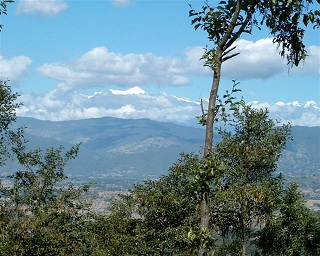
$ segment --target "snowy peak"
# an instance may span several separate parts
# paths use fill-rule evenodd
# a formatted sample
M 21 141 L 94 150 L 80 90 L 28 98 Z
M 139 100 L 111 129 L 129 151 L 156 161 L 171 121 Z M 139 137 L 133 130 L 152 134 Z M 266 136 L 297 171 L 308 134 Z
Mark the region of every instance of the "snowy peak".
M 136 86 L 134 87 L 133 87 L 127 90 L 118 90 L 110 89 L 110 91 L 112 94 L 119 95 L 129 95 L 144 94 L 145 92 L 144 90 L 137 86 Z
M 297 102 L 299 101 L 295 101 L 286 103 L 282 102 L 276 102 L 275 105 L 280 106 L 288 106 L 297 107 L 308 108 L 310 107 L 315 109 L 320 110 L 320 106 L 314 101 L 306 101 L 305 103 Z

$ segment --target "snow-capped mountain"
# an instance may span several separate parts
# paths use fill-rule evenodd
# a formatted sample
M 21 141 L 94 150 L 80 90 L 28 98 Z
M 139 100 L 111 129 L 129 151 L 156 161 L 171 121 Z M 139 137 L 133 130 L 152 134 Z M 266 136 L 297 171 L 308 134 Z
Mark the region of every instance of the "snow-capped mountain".
M 111 89 L 109 90 L 112 94 L 117 95 L 131 95 L 140 94 L 144 94 L 145 92 L 144 90 L 137 86 L 131 88 L 130 89 L 124 90 L 117 90 Z
M 18 115 L 28 117 L 32 117 L 43 120 L 53 120 L 55 121 L 105 117 L 106 116 L 112 117 L 136 119 L 145 118 L 157 121 L 169 122 L 191 126 L 197 126 L 197 121 L 195 116 L 199 116 L 201 111 L 198 100 L 194 100 L 177 96 L 163 92 L 159 93 L 148 93 L 138 86 L 125 90 L 110 89 L 105 91 L 97 92 L 91 95 L 81 94 L 74 91 L 64 95 L 59 94 L 54 91 L 43 94 L 33 94 L 23 95 L 19 98 L 24 104 L 18 111 Z M 320 108 L 319 103 L 312 101 L 300 102 L 296 101 L 290 102 L 263 102 L 254 101 L 247 103 L 254 107 L 259 108 L 267 108 L 270 113 L 270 117 L 278 120 L 282 123 L 286 123 L 290 122 L 292 125 L 309 126 L 320 126 Z M 203 103 L 206 104 L 206 99 Z

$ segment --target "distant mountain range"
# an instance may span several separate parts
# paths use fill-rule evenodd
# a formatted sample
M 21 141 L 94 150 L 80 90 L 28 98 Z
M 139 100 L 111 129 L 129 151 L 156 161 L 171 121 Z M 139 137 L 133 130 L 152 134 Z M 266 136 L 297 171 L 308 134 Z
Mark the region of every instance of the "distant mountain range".
M 56 90 L 43 94 L 39 94 L 35 93 L 22 95 L 18 98 L 24 103 L 22 107 L 17 109 L 18 116 L 21 116 L 58 121 L 64 121 L 72 119 L 77 119 L 98 118 L 106 116 L 120 118 L 132 119 L 145 118 L 160 122 L 169 122 L 198 128 L 197 119 L 194 117 L 201 114 L 200 99 L 193 94 L 193 98 L 187 98 L 164 92 L 153 93 L 145 91 L 141 88 L 137 86 L 124 90 L 109 89 L 89 94 L 73 91 L 63 95 Z M 318 102 L 313 101 L 297 102 L 299 101 L 285 102 L 266 102 L 252 101 L 246 103 L 255 108 L 268 108 L 270 118 L 285 123 L 289 122 L 293 125 L 304 126 L 320 126 L 320 106 Z M 203 98 L 204 108 L 208 103 L 208 99 Z
M 163 174 L 167 173 L 169 167 L 178 159 L 180 153 L 199 152 L 203 144 L 204 134 L 204 129 L 181 126 L 176 124 L 152 121 L 147 119 L 121 119 L 109 117 L 81 120 L 52 122 L 54 121 L 43 121 L 31 118 L 18 117 L 15 127 L 26 126 L 26 138 L 30 141 L 29 146 L 33 148 L 47 148 L 51 146 L 57 147 L 61 145 L 68 148 L 77 143 L 82 142 L 78 158 L 70 162 L 67 168 L 67 172 L 70 178 L 111 183 L 125 183 L 130 184 L 146 178 L 156 178 Z M 279 171 L 292 175 L 302 173 L 307 174 L 320 173 L 320 127 L 298 127 L 292 127 L 292 133 L 294 140 L 289 142 L 280 162 Z M 9 164 L 3 172 L 14 167 Z

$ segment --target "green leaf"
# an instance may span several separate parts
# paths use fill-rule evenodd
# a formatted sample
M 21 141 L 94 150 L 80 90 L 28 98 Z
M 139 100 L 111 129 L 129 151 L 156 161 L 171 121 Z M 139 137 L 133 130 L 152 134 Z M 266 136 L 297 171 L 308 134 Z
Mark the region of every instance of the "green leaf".
M 303 17 L 303 22 L 305 26 L 307 26 L 309 21 L 309 16 L 306 14 L 304 14 Z

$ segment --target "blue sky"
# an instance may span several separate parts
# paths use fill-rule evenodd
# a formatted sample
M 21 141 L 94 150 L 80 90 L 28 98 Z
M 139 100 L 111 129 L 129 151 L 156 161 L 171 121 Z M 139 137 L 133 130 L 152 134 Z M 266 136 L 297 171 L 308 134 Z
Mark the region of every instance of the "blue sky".
M 211 44 L 203 31 L 195 31 L 188 16 L 190 2 L 195 9 L 200 9 L 203 1 L 123 0 L 72 1 L 54 0 L 17 0 L 12 4 L 8 4 L 8 16 L 1 16 L 1 22 L 4 26 L 0 34 L 0 77 L 4 79 L 9 78 L 14 90 L 19 91 L 24 105 L 18 114 L 44 119 L 59 120 L 97 117 L 108 115 L 126 118 L 149 118 L 161 121 L 176 121 L 180 118 L 182 123 L 189 124 L 199 112 L 198 99 L 208 97 L 211 85 L 211 72 L 203 67 L 199 60 L 204 47 Z M 269 108 L 274 117 L 300 125 L 320 125 L 320 53 L 319 30 L 308 29 L 305 40 L 309 57 L 299 68 L 289 68 L 271 43 L 272 39 L 266 31 L 255 31 L 252 36 L 247 36 L 236 42 L 241 55 L 224 63 L 222 83 L 220 89 L 220 94 L 232 86 L 231 79 L 238 79 L 245 100 L 257 106 Z M 208 1 L 213 4 L 218 1 Z

